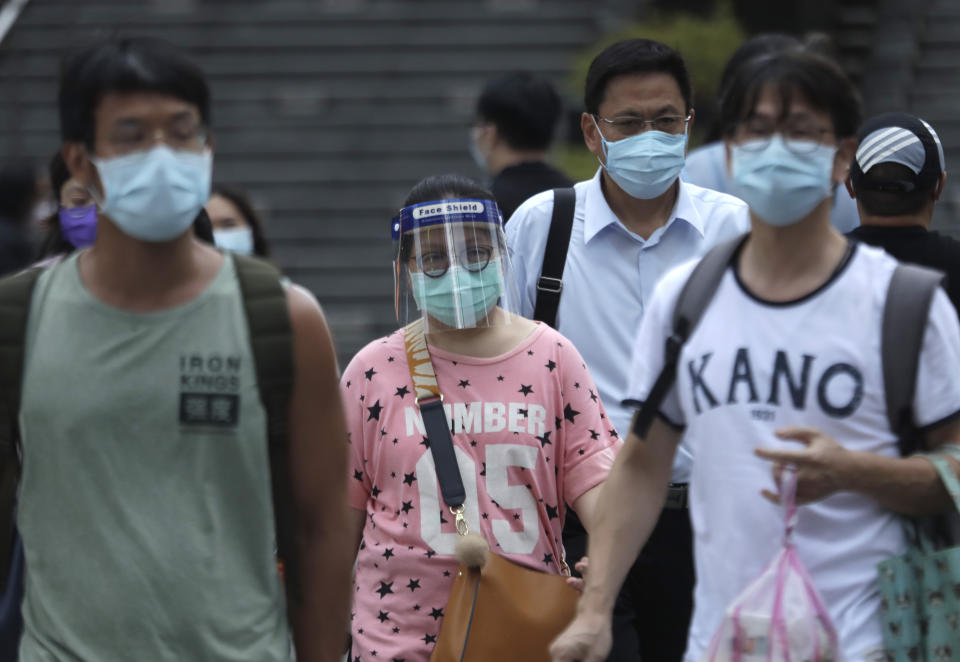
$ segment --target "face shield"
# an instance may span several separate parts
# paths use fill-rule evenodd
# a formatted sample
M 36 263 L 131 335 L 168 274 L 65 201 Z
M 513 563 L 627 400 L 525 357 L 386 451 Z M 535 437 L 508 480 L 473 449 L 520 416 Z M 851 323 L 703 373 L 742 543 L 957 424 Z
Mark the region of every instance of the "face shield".
M 502 298 L 516 299 L 517 288 L 506 247 L 501 215 L 494 201 L 477 199 L 449 199 L 406 206 L 393 221 L 395 293 L 395 306 L 398 320 L 405 325 L 423 317 L 426 333 L 510 324 L 516 318 L 497 305 Z

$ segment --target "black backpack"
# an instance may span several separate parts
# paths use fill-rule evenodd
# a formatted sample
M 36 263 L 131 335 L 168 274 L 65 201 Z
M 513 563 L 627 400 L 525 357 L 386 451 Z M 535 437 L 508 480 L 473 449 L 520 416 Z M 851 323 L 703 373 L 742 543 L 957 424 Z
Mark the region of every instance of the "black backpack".
M 270 467 L 278 556 L 283 564 L 288 598 L 300 599 L 299 567 L 292 524 L 292 500 L 287 432 L 288 405 L 291 397 L 294 371 L 292 327 L 279 271 L 267 262 L 246 256 L 232 255 L 240 286 L 254 360 L 259 394 L 267 415 Z M 17 542 L 14 528 L 16 491 L 20 473 L 19 432 L 18 426 L 27 324 L 34 287 L 43 269 L 34 268 L 0 280 L 0 595 L 5 591 L 8 578 L 18 579 L 9 569 Z

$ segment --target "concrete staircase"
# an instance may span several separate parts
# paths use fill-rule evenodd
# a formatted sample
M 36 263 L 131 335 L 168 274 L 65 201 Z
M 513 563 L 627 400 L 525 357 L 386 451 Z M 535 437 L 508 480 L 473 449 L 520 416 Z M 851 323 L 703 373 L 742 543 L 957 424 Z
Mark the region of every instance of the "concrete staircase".
M 960 116 L 956 113 L 960 105 L 960 3 L 956 0 L 847 0 L 842 11 L 838 35 L 846 68 L 861 84 L 867 116 L 893 110 L 909 112 L 926 120 L 937 130 L 944 147 L 948 174 L 960 164 Z M 960 237 L 960 183 L 949 179 L 944 195 L 936 209 L 933 228 Z
M 412 185 L 424 175 L 456 171 L 480 177 L 466 150 L 474 97 L 485 79 L 513 69 L 531 69 L 560 81 L 567 71 L 573 54 L 595 39 L 617 1 L 607 4 L 580 0 L 247 0 L 32 0 L 0 48 L 0 155 L 29 158 L 44 165 L 58 145 L 55 84 L 61 53 L 100 35 L 127 34 L 159 36 L 190 50 L 210 76 L 214 96 L 215 180 L 247 190 L 267 213 L 275 259 L 293 279 L 314 291 L 325 308 L 344 362 L 367 341 L 396 327 L 392 309 L 391 245 L 387 223 Z

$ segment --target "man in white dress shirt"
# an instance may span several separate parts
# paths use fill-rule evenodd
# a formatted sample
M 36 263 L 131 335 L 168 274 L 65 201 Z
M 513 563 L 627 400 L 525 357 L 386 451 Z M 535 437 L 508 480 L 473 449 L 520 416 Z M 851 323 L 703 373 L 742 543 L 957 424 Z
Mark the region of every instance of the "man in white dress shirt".
M 615 429 L 625 436 L 633 412 L 620 403 L 626 398 L 631 353 L 636 332 L 657 280 L 670 268 L 699 255 L 717 243 L 747 230 L 749 223 L 746 205 L 737 198 L 679 181 L 694 115 L 691 86 L 685 65 L 678 53 L 658 42 L 638 39 L 617 42 L 595 57 L 588 72 L 581 126 L 587 147 L 596 155 L 601 166 L 592 179 L 576 184 L 573 223 L 563 271 L 556 327 L 574 342 L 589 366 Z M 677 662 L 682 655 L 692 607 L 693 572 L 692 541 L 685 494 L 691 459 L 681 451 L 674 468 L 669 499 L 654 532 L 630 574 L 619 600 L 612 661 Z M 507 238 L 521 290 L 515 309 L 533 318 L 537 299 L 544 294 L 538 288 L 554 203 L 554 193 L 549 191 L 533 197 L 520 206 L 507 225 Z M 584 551 L 565 535 L 569 558 L 575 562 Z

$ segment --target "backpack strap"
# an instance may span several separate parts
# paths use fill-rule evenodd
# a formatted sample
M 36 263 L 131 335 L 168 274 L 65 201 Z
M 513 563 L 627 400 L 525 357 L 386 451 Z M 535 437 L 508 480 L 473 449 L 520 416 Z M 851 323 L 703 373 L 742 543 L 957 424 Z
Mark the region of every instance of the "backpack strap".
M 660 406 L 675 381 L 680 352 L 683 345 L 693 332 L 714 295 L 726 270 L 734 256 L 746 239 L 746 234 L 718 244 L 708 251 L 695 267 L 682 289 L 674 306 L 672 335 L 666 339 L 663 367 L 648 395 L 634 418 L 632 430 L 640 439 L 644 437 L 657 414 Z
M 554 188 L 554 202 L 549 232 L 548 233 L 540 276 L 537 282 L 537 296 L 534 309 L 533 319 L 544 322 L 552 327 L 556 327 L 556 317 L 563 285 L 562 278 L 571 235 L 576 203 L 576 193 L 574 188 Z
M 19 416 L 24 365 L 26 335 L 32 297 L 36 283 L 43 270 L 39 268 L 32 268 L 0 281 L 0 418 L 0 498 L 0 593 L 5 592 L 14 545 L 14 511 L 17 487 L 20 471 L 19 446 Z
M 283 566 L 288 596 L 298 602 L 302 599 L 296 541 L 293 523 L 294 504 L 290 474 L 290 458 L 288 438 L 289 403 L 292 395 L 294 374 L 293 347 L 293 334 L 282 276 L 274 266 L 262 260 L 232 253 L 241 292 L 255 366 L 259 396 L 267 415 L 267 428 L 277 552 Z
M 891 430 L 898 435 L 901 454 L 907 456 L 919 451 L 922 445 L 913 416 L 913 399 L 915 392 L 921 350 L 934 293 L 943 281 L 943 273 L 915 265 L 897 264 L 888 288 L 884 307 L 881 336 L 881 353 L 887 414 Z

